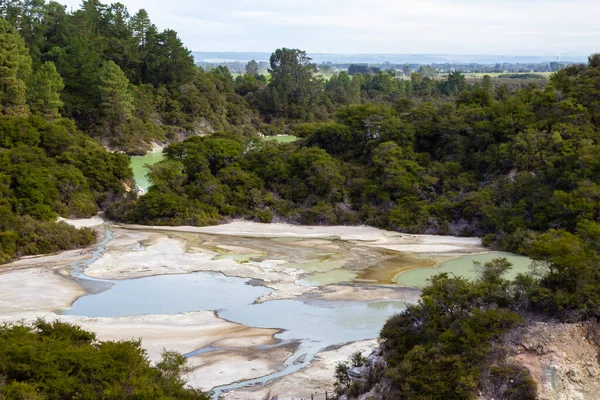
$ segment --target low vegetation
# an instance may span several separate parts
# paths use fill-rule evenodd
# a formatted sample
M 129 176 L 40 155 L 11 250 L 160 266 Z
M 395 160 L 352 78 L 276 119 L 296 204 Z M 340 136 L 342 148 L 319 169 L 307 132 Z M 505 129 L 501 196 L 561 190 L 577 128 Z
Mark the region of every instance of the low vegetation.
M 164 352 L 160 361 L 152 366 L 139 340 L 132 340 L 115 342 L 97 340 L 95 335 L 76 326 L 61 322 L 50 323 L 39 320 L 35 323 L 22 325 L 4 325 L 0 327 L 0 399 L 6 400 L 21 399 L 33 400 L 52 399 L 188 399 L 207 400 L 211 397 L 198 390 L 186 388 L 181 376 L 186 370 L 186 361 L 184 357 L 174 352 Z
M 224 66 L 208 71 L 198 67 L 173 30 L 159 31 L 143 9 L 131 16 L 123 5 L 84 1 L 79 9 L 70 12 L 59 3 L 40 1 L 8 2 L 0 10 L 0 229 L 0 264 L 22 256 L 82 247 L 94 241 L 94 232 L 55 222 L 58 217 L 88 217 L 103 209 L 114 220 L 153 225 L 207 225 L 236 218 L 309 224 L 366 224 L 402 232 L 484 236 L 485 245 L 528 255 L 536 261 L 535 272 L 507 283 L 501 276 L 507 265 L 500 259 L 488 265 L 477 283 L 445 275 L 434 278 L 418 305 L 391 319 L 382 331 L 393 389 L 401 399 L 470 398 L 477 387 L 478 372 L 493 341 L 519 322 L 523 309 L 571 322 L 600 315 L 600 56 L 592 55 L 586 65 L 573 65 L 554 73 L 548 80 L 505 77 L 470 80 L 455 70 L 442 80 L 433 67 L 423 66 L 404 80 L 391 73 L 359 66 L 324 79 L 303 50 L 279 48 L 270 57 L 268 76 L 259 73 L 257 63 L 249 62 L 245 74 L 233 77 Z M 144 398 L 203 396 L 182 389 L 179 358 L 169 357 L 155 368 L 149 366 L 137 343 L 102 343 L 72 327 L 38 325 L 3 328 L 0 337 L 59 346 L 45 356 L 69 366 L 65 373 L 11 360 L 12 354 L 0 357 L 3 395 L 7 398 L 63 398 L 67 397 Z M 106 151 L 110 148 L 142 155 L 154 141 L 169 142 L 164 161 L 150 168 L 151 189 L 140 199 L 134 192 L 128 155 Z M 510 378 L 523 385 L 517 396 L 529 396 L 531 387 L 523 373 L 498 364 L 490 374 L 498 383 Z M 264 142 L 259 135 L 292 134 L 300 139 L 292 143 Z M 141 368 L 133 371 L 109 363 L 121 361 Z M 3 351 L 25 349 L 8 342 Z M 71 348 L 71 338 L 82 345 Z M 99 372 L 106 364 L 110 375 Z
M 478 266 L 480 278 L 473 282 L 444 273 L 433 277 L 428 286 L 424 288 L 418 305 L 410 306 L 404 312 L 389 319 L 381 331 L 383 342 L 383 352 L 387 366 L 385 377 L 390 381 L 386 391 L 386 398 L 419 400 L 450 399 L 471 399 L 477 393 L 481 372 L 484 367 L 491 369 L 490 378 L 498 387 L 504 382 L 509 389 L 502 398 L 532 400 L 536 398 L 535 384 L 528 375 L 519 369 L 502 363 L 486 366 L 495 341 L 502 337 L 505 332 L 523 322 L 518 310 L 523 302 L 520 281 L 527 278 L 522 274 L 513 282 L 503 279 L 503 275 L 512 265 L 503 257 Z M 336 375 L 338 392 L 355 396 L 369 389 L 372 385 L 356 385 L 341 373 Z M 337 371 L 343 369 L 344 364 L 340 364 Z
M 500 337 L 509 329 L 522 321 L 520 315 L 510 309 L 512 300 L 507 292 L 511 284 L 500 276 L 511 265 L 504 259 L 497 259 L 485 265 L 481 279 L 474 283 L 444 274 L 432 278 L 430 285 L 424 288 L 422 298 L 417 306 L 409 307 L 406 312 L 391 318 L 382 329 L 381 336 L 384 341 L 386 359 L 389 364 L 387 375 L 393 384 L 394 399 L 471 399 L 477 388 L 480 369 L 492 347 L 491 341 Z M 518 397 L 524 400 L 536 397 Z

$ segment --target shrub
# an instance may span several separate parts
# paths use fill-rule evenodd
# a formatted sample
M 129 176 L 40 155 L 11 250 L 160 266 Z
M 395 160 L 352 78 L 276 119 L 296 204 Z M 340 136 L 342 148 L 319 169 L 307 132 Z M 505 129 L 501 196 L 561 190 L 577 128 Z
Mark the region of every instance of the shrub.
M 186 399 L 209 400 L 208 395 L 197 390 L 186 388 L 181 375 L 186 371 L 184 357 L 174 352 L 164 352 L 162 359 L 154 368 L 141 345 L 141 340 L 129 340 L 116 342 L 106 341 L 98 341 L 95 335 L 76 326 L 61 322 L 47 322 L 40 320 L 34 323 L 26 325 L 4 325 L 0 327 L 0 359 L 2 360 L 0 372 L 3 382 L 0 386 L 0 398 L 13 399 L 97 399 Z

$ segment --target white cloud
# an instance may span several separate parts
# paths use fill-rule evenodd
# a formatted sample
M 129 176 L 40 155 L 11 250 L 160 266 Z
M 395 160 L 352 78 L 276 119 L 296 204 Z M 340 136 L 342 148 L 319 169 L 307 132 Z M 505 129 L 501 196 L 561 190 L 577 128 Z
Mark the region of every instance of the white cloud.
M 597 40 L 600 35 L 596 24 L 600 17 L 600 0 L 369 0 L 248 0 L 194 1 L 172 0 L 167 3 L 157 0 L 121 0 L 133 12 L 142 7 L 147 9 L 153 21 L 161 28 L 171 28 L 179 32 L 185 44 L 192 50 L 221 51 L 269 51 L 281 46 L 302 48 L 310 52 L 345 53 L 448 53 L 529 55 L 566 53 L 586 55 L 599 50 Z M 62 0 L 76 7 L 79 0 Z

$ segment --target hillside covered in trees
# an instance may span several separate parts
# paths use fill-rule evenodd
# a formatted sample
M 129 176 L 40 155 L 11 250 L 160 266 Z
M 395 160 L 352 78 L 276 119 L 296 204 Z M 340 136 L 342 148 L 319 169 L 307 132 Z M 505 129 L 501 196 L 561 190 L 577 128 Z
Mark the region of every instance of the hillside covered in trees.
M 335 75 L 326 81 L 315 74 L 316 67 L 302 50 L 278 49 L 271 57 L 269 76 L 259 75 L 257 63 L 249 62 L 246 74 L 234 78 L 225 67 L 207 71 L 195 66 L 192 57 L 172 29 L 159 32 L 143 9 L 131 14 L 121 3 L 106 5 L 94 0 L 84 1 L 79 9 L 70 12 L 58 2 L 34 1 L 0 1 L 1 76 L 0 105 L 2 180 L 2 234 L 0 259 L 3 263 L 16 257 L 56 251 L 86 245 L 93 240 L 92 233 L 51 223 L 57 216 L 86 217 L 122 198 L 127 187 L 134 189 L 126 155 L 109 154 L 103 147 L 140 155 L 149 149 L 153 142 L 175 142 L 192 135 L 192 139 L 169 152 L 186 151 L 186 146 L 213 147 L 208 174 L 202 174 L 194 185 L 207 185 L 191 197 L 178 187 L 158 195 L 151 193 L 140 206 L 153 208 L 163 200 L 171 204 L 142 218 L 131 212 L 132 199 L 112 208 L 114 218 L 140 222 L 205 224 L 233 216 L 247 216 L 267 221 L 277 217 L 311 223 L 367 223 L 413 230 L 426 230 L 422 221 L 405 223 L 400 214 L 390 223 L 376 220 L 377 207 L 401 199 L 389 182 L 385 190 L 392 195 L 361 193 L 369 199 L 358 213 L 355 204 L 361 178 L 339 173 L 355 153 L 360 152 L 359 164 L 371 164 L 373 149 L 365 149 L 364 123 L 384 118 L 389 131 L 402 121 L 397 116 L 425 103 L 435 108 L 442 99 L 452 101 L 467 85 L 462 75 L 454 72 L 446 82 L 415 73 L 410 80 L 401 80 L 386 72 Z M 260 133 L 268 135 L 291 132 L 306 138 L 296 155 L 297 144 L 281 150 L 259 142 Z M 261 174 L 247 163 L 260 163 L 274 151 L 283 162 Z M 161 166 L 165 178 L 173 172 L 169 161 Z M 186 175 L 206 171 L 206 165 L 197 165 Z M 263 183 L 272 174 L 277 191 Z M 493 90 L 493 81 L 484 79 L 481 87 Z M 319 134 L 336 149 L 317 143 Z M 238 174 L 243 157 L 247 174 Z M 180 177 L 171 184 L 190 185 Z M 289 185 L 297 186 L 300 191 L 291 193 Z M 254 142 L 256 152 L 245 151 Z M 499 89 L 500 94 L 511 90 L 507 87 Z M 203 140 L 196 135 L 212 134 Z M 401 185 L 410 185 L 411 177 Z
M 275 93 L 286 93 L 272 122 L 287 120 L 287 130 L 300 138 L 294 143 L 278 144 L 225 131 L 206 137 L 192 137 L 165 149 L 166 160 L 150 169 L 152 186 L 146 196 L 112 204 L 108 215 L 127 222 L 160 225 L 204 225 L 241 217 L 267 222 L 280 221 L 308 224 L 367 224 L 404 232 L 483 236 L 486 245 L 527 255 L 535 260 L 535 273 L 508 282 L 501 276 L 511 266 L 501 259 L 484 266 L 478 282 L 440 275 L 424 291 L 420 304 L 389 320 L 382 332 L 392 399 L 466 399 L 474 397 L 483 379 L 512 399 L 535 399 L 535 386 L 526 370 L 491 360 L 493 342 L 524 321 L 522 314 L 573 322 L 600 317 L 600 233 L 598 183 L 600 56 L 592 55 L 588 64 L 569 67 L 554 74 L 547 85 L 511 89 L 484 78 L 479 84 L 467 84 L 460 74 L 452 74 L 447 81 L 431 81 L 431 92 L 410 91 L 408 95 L 397 89 L 386 94 L 367 92 L 348 78 L 336 93 L 340 100 L 325 120 L 313 120 L 310 112 L 328 108 L 312 99 L 310 94 L 292 87 L 300 65 L 305 65 L 307 77 L 313 74 L 299 52 L 288 65 L 280 65 L 289 49 L 273 53 L 270 87 Z M 331 86 L 348 77 L 340 75 L 326 83 Z M 398 88 L 407 86 L 407 81 L 390 80 Z
M 20 256 L 48 253 L 85 246 L 95 242 L 95 233 L 89 229 L 78 230 L 64 223 L 55 223 L 58 216 L 82 218 L 96 215 L 99 209 L 122 197 L 125 192 L 124 183 L 133 181 L 127 155 L 107 152 L 99 143 L 77 130 L 72 121 L 64 119 L 53 121 L 37 116 L 21 117 L 0 115 L 0 264 Z
M 515 91 L 485 84 L 467 86 L 459 74 L 452 74 L 447 82 L 435 82 L 439 95 L 382 100 L 339 107 L 329 120 L 296 123 L 289 127 L 301 140 L 283 145 L 225 131 L 206 137 L 193 137 L 165 148 L 166 160 L 152 167 L 149 174 L 153 185 L 144 197 L 114 203 L 108 210 L 109 217 L 132 223 L 163 225 L 204 225 L 241 217 L 268 222 L 281 220 L 306 224 L 366 224 L 404 232 L 484 236 L 484 243 L 506 250 L 549 258 L 562 249 L 575 258 L 575 249 L 581 249 L 577 272 L 570 261 L 560 258 L 547 278 L 548 290 L 540 293 L 539 306 L 566 311 L 572 308 L 583 312 L 581 316 L 596 315 L 600 302 L 585 300 L 585 311 L 580 310 L 580 300 L 596 298 L 598 277 L 594 265 L 596 232 L 600 229 L 598 212 L 599 144 L 598 98 L 600 91 L 600 56 L 594 54 L 587 65 L 578 65 L 556 72 L 544 89 L 532 85 Z M 298 90 L 283 90 L 295 82 L 291 75 L 315 79 L 301 52 L 286 49 L 273 53 L 270 87 L 288 95 L 282 97 L 283 113 L 299 114 L 295 110 L 311 110 L 310 95 Z M 340 96 L 351 96 L 352 84 L 346 90 L 340 89 Z
M 438 81 L 424 73 L 415 72 L 409 80 L 398 79 L 393 73 L 386 72 L 349 74 L 345 72 L 325 80 L 316 76 L 317 68 L 303 51 L 280 49 L 274 52 L 270 61 L 269 76 L 260 75 L 257 62 L 249 62 L 245 73 L 234 78 L 226 67 L 205 70 L 196 66 L 190 52 L 171 28 L 160 32 L 144 9 L 129 11 L 122 3 L 104 4 L 97 0 L 84 0 L 79 9 L 71 11 L 59 3 L 45 0 L 15 1 L 0 1 L 0 15 L 3 19 L 3 32 L 17 31 L 21 39 L 8 40 L 2 48 L 9 64 L 5 79 L 11 88 L 4 93 L 3 107 L 10 107 L 2 114 L 23 115 L 31 113 L 52 119 L 60 116 L 72 119 L 80 130 L 99 140 L 106 146 L 132 154 L 144 154 L 154 141 L 169 143 L 189 136 L 223 131 L 249 137 L 261 133 L 268 135 L 287 131 L 292 123 L 314 121 L 329 121 L 341 106 L 369 101 L 392 103 L 408 98 L 437 97 L 457 94 L 466 85 L 461 73 L 453 73 L 447 81 Z
M 223 67 L 207 71 L 194 65 L 193 58 L 172 29 L 159 32 L 143 9 L 131 15 L 122 4 L 105 5 L 95 0 L 84 0 L 80 9 L 70 12 L 54 1 L 0 1 L 0 261 L 84 246 L 94 242 L 94 232 L 55 222 L 57 217 L 88 217 L 105 208 L 110 219 L 131 223 L 159 225 L 207 225 L 236 218 L 309 224 L 366 224 L 403 232 L 482 236 L 486 245 L 525 254 L 536 260 L 537 274 L 520 276 L 512 283 L 501 278 L 508 266 L 500 260 L 485 267 L 477 283 L 439 275 L 425 291 L 421 303 L 389 321 L 383 331 L 396 399 L 471 398 L 491 342 L 522 321 L 521 313 L 537 313 L 567 322 L 600 317 L 600 55 L 592 55 L 587 65 L 574 65 L 554 73 L 550 79 L 504 85 L 489 77 L 469 82 L 458 71 L 441 80 L 415 73 L 405 80 L 384 71 L 334 75 L 325 81 L 304 51 L 282 48 L 271 54 L 268 76 L 259 74 L 256 63 L 249 63 L 245 74 L 234 77 Z M 105 148 L 142 155 L 154 141 L 173 143 L 164 150 L 166 160 L 150 168 L 151 189 L 142 197 L 127 189 L 133 185 L 128 156 Z M 36 341 L 48 328 L 38 326 L 22 332 L 4 328 L 2 338 Z M 260 136 L 282 133 L 297 135 L 297 142 L 282 144 L 264 141 Z M 500 370 L 499 379 L 510 377 L 530 388 L 521 371 Z M 106 347 L 85 336 L 82 346 L 94 354 Z M 32 391 L 38 383 L 15 379 L 16 390 Z M 148 375 L 161 382 L 155 370 L 144 369 Z
M 12 106 L 12 115 L 32 113 L 52 118 L 61 115 L 74 120 L 79 128 L 108 146 L 132 153 L 146 153 L 152 140 L 170 141 L 186 135 L 225 128 L 242 130 L 238 126 L 255 124 L 254 115 L 231 89 L 230 76 L 224 76 L 226 71 L 207 73 L 195 67 L 191 54 L 183 45 L 174 30 L 158 31 L 145 11 L 141 10 L 133 15 L 120 3 L 105 5 L 96 0 L 83 1 L 80 9 L 69 13 L 63 4 L 41 0 L 27 1 L 4 1 L 0 3 L 0 15 L 3 19 L 3 31 L 17 30 L 22 39 L 1 48 L 6 56 L 10 56 L 17 72 L 13 88 L 4 95 L 4 102 L 19 103 Z

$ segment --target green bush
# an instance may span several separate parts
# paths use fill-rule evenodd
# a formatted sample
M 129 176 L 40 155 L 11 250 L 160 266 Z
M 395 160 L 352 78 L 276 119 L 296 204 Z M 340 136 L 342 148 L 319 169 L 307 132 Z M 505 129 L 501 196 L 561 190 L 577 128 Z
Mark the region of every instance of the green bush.
M 492 348 L 491 341 L 500 337 L 509 329 L 522 322 L 520 315 L 506 307 L 509 282 L 501 277 L 510 266 L 505 259 L 497 259 L 482 266 L 480 279 L 472 283 L 459 277 L 450 277 L 445 273 L 434 276 L 428 286 L 423 289 L 422 297 L 418 305 L 408 307 L 406 311 L 389 319 L 382 329 L 380 337 L 384 340 L 384 357 L 388 364 L 387 376 L 393 384 L 394 396 L 399 399 L 471 399 L 475 394 L 482 365 Z
M 4 263 L 24 255 L 50 253 L 87 246 L 95 241 L 95 233 L 88 229 L 78 230 L 64 223 L 55 223 L 57 216 L 81 218 L 96 215 L 99 206 L 106 205 L 124 193 L 122 182 L 132 177 L 128 156 L 109 153 L 98 143 L 77 130 L 71 121 L 65 120 L 49 121 L 37 116 L 26 118 L 0 116 L 0 123 L 0 198 L 0 229 L 10 236 L 18 235 L 18 239 L 9 242 L 6 235 L 0 246 L 0 263 Z
M 95 335 L 76 326 L 61 322 L 47 322 L 39 320 L 31 325 L 4 325 L 0 327 L 0 380 L 0 398 L 7 399 L 142 399 L 194 399 L 209 400 L 208 395 L 197 390 L 186 388 L 182 375 L 186 370 L 186 361 L 184 357 L 176 353 L 164 351 L 162 360 L 153 367 L 138 339 L 117 342 L 105 341 L 98 341 Z
M 256 213 L 256 217 L 260 223 L 271 223 L 272 221 L 273 215 L 271 210 L 267 208 L 262 208 L 264 209 L 259 209 L 255 211 Z
M 534 400 L 538 398 L 537 391 L 537 386 L 530 373 L 526 368 L 510 364 L 498 364 L 490 366 L 490 373 L 489 382 L 492 386 L 490 391 L 493 395 L 506 400 Z

